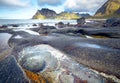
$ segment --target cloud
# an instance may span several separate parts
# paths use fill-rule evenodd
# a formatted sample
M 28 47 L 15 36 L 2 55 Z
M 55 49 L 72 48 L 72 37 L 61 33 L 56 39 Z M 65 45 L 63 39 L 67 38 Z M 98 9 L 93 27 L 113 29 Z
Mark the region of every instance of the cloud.
M 64 4 L 65 10 L 68 11 L 81 12 L 93 12 L 97 11 L 97 9 L 101 7 L 103 3 L 104 4 L 107 0 L 66 0 L 66 2 Z
M 39 6 L 50 5 L 50 6 L 54 6 L 61 5 L 63 1 L 64 0 L 38 0 L 38 2 Z
M 10 8 L 14 7 L 12 8 L 17 7 L 26 7 L 28 5 L 29 1 L 29 0 L 24 1 L 24 2 L 21 0 L 0 0 L 0 8 Z

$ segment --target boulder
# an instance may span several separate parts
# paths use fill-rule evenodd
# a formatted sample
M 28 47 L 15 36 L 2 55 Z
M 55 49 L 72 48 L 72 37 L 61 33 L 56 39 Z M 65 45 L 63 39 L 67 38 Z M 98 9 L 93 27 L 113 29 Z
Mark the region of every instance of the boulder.
M 37 26 L 37 24 L 33 24 L 32 26 Z
M 108 27 L 120 27 L 120 19 L 118 18 L 109 18 L 108 20 L 107 18 L 105 25 L 103 26 Z
M 55 24 L 58 28 L 64 28 L 65 26 L 66 25 L 62 22 L 57 22 L 59 23 Z
M 23 49 L 19 54 L 17 59 L 19 63 L 23 68 L 36 73 L 38 72 L 45 71 L 48 67 L 49 69 L 50 70 L 54 70 L 56 68 L 57 64 L 57 59 L 51 55 L 51 53 L 44 50 L 42 50 L 42 48 L 38 45 L 39 46 L 28 47 Z
M 14 57 L 13 56 L 9 56 L 4 59 L 0 60 L 0 83 L 30 83 L 28 79 L 21 68 L 17 63 Z
M 83 17 L 78 19 L 77 20 L 77 25 L 80 26 L 84 24 L 85 22 L 85 18 Z
M 88 69 L 81 65 L 80 65 L 75 61 L 69 57 L 68 57 L 63 53 L 48 45 L 34 45 L 36 46 L 32 46 L 24 48 L 20 53 L 19 51 L 18 59 L 17 59 L 19 64 L 25 69 L 30 70 L 28 71 L 33 72 L 37 74 L 39 73 L 43 73 L 45 78 L 52 78 L 53 82 L 49 82 L 52 83 L 75 83 L 73 82 L 78 83 L 86 83 L 86 80 L 89 83 L 94 83 L 92 82 L 98 83 L 102 83 L 104 80 L 104 78 Z M 45 61 L 45 66 L 42 67 L 41 65 L 44 64 Z M 36 71 L 33 71 L 34 70 Z
M 0 28 L 8 28 L 8 26 L 7 25 L 4 25 L 0 26 Z
M 35 28 L 32 30 L 38 32 L 39 34 L 43 34 L 46 35 L 52 31 L 50 30 L 53 30 L 57 28 L 54 26 L 44 25 L 43 24 L 39 25 L 40 27 L 35 30 Z
M 17 24 L 11 24 L 12 27 L 19 27 L 19 25 Z

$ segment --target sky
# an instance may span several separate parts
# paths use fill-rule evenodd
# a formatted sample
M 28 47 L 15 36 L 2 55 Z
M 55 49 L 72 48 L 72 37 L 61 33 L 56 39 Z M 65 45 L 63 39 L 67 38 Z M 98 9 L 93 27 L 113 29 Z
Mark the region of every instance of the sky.
M 36 12 L 38 9 L 47 8 L 51 9 L 57 12 L 58 13 L 65 11 L 70 12 L 86 13 L 88 13 L 92 15 L 98 10 L 96 9 L 98 9 L 108 0 L 0 0 L 0 18 L 5 19 L 28 19 L 32 18 L 32 17 Z

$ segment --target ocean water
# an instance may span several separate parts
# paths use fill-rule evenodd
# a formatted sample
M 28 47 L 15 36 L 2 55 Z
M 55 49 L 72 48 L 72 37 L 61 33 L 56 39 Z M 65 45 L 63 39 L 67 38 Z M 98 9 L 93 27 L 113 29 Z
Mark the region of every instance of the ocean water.
M 49 20 L 44 20 L 30 19 L 0 19 L 0 25 L 14 24 L 30 24 L 37 23 L 41 23 L 49 25 L 55 25 L 55 23 L 62 22 L 64 22 L 65 24 L 69 23 L 72 24 L 76 24 L 76 20 L 53 20 L 47 19 Z

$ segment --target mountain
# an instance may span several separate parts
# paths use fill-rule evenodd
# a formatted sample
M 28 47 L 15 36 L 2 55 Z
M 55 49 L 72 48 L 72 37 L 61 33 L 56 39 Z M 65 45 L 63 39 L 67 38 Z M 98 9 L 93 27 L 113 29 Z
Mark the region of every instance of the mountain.
M 40 9 L 42 10 L 37 10 L 36 14 L 33 16 L 33 19 L 52 19 L 65 20 L 72 20 L 77 19 L 81 17 L 89 18 L 90 16 L 87 12 L 86 14 L 82 14 L 71 12 L 67 12 L 65 11 L 58 14 L 53 10 L 52 10 L 45 8 Z
M 61 12 L 61 13 L 57 15 L 55 19 L 57 19 L 62 20 L 60 19 L 65 20 L 77 19 L 81 17 L 75 13 L 71 12 L 72 13 L 66 12 Z
M 91 15 L 87 13 L 79 14 L 78 12 L 78 15 L 82 17 L 87 18 L 91 17 Z
M 120 0 L 109 0 L 104 4 L 103 4 L 101 8 L 98 9 L 94 16 L 97 17 L 120 17 Z
M 114 13 L 119 14 L 120 14 L 120 8 Z
M 53 18 L 57 15 L 55 11 L 45 8 L 41 8 L 43 9 L 37 11 L 35 15 L 34 14 L 33 19 L 40 19 Z
M 47 17 L 53 17 L 57 15 L 55 11 L 45 8 L 44 8 L 39 11 L 38 9 L 38 12 L 42 15 L 46 16 Z
M 77 13 L 74 13 L 70 12 L 72 13 L 66 12 L 62 12 L 58 14 L 54 11 L 46 8 L 44 8 L 42 9 L 37 11 L 35 15 L 34 14 L 33 19 L 57 19 L 62 20 L 60 19 L 64 20 L 63 19 L 65 20 L 76 19 L 80 18 L 79 14 L 78 16 Z

